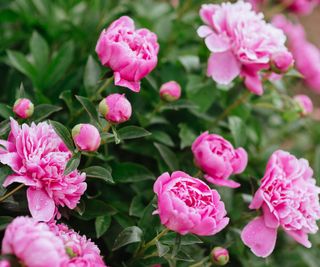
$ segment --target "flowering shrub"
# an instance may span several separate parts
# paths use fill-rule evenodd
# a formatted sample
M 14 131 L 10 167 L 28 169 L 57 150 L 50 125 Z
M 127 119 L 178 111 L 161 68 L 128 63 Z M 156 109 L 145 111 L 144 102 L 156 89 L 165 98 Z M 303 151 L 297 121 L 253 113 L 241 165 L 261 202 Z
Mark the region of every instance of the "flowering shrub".
M 320 50 L 304 21 L 307 15 L 315 26 L 319 24 L 319 0 L 273 1 L 255 1 L 153 0 L 67 1 L 3 0 L 0 5 L 0 89 L 0 226 L 1 240 L 0 267 L 81 267 L 106 266 L 119 267 L 252 266 L 311 267 L 318 266 L 320 241 L 317 223 L 320 218 L 319 188 L 320 166 L 320 112 L 319 108 L 320 76 Z

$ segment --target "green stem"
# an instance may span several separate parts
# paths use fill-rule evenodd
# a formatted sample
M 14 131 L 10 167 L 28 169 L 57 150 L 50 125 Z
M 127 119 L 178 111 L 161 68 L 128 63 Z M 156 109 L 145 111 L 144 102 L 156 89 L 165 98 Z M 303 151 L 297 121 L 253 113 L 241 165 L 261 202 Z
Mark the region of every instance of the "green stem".
M 207 260 L 208 262 L 209 257 L 205 257 L 205 258 L 198 262 L 194 264 L 189 266 L 190 267 L 197 267 L 204 266 L 204 264 Z
M 0 198 L 0 202 L 1 202 L 5 200 L 16 192 L 18 191 L 26 185 L 23 184 L 21 184 L 15 188 L 11 191 L 7 193 L 1 197 Z
M 89 99 L 92 101 L 98 99 L 100 96 L 101 98 L 101 93 L 108 87 L 113 80 L 113 76 L 105 80 L 105 82 L 101 85 L 103 86 L 99 87 L 96 93 L 97 94 L 93 96 Z
M 219 116 L 218 117 L 214 122 L 211 128 L 212 131 L 216 126 L 217 126 L 219 122 L 228 116 L 231 111 L 240 105 L 248 99 L 251 94 L 251 92 L 247 90 L 245 92 L 241 94 L 239 98 L 225 109 L 223 113 Z

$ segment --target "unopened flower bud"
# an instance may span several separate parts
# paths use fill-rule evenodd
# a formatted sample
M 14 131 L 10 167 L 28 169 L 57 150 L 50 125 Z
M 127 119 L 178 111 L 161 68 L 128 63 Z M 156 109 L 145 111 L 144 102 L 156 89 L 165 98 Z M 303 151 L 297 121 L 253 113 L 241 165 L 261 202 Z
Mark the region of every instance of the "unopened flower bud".
M 214 264 L 219 266 L 223 266 L 227 264 L 229 260 L 229 254 L 227 249 L 220 247 L 215 247 L 211 252 L 211 259 Z
M 313 109 L 313 104 L 311 99 L 306 95 L 297 95 L 292 99 L 294 99 L 301 109 L 301 115 L 304 116 L 308 115 L 308 114 L 312 113 Z
M 293 65 L 294 61 L 293 57 L 291 53 L 287 51 L 282 51 L 284 52 L 278 52 L 273 54 L 271 60 L 271 64 L 273 72 L 274 71 L 277 73 L 284 73 L 288 71 Z
M 29 99 L 25 98 L 20 98 L 16 100 L 13 107 L 13 112 L 23 119 L 29 118 L 33 114 L 34 110 L 34 106 L 32 102 Z
M 111 94 L 102 100 L 99 105 L 99 111 L 104 117 L 109 122 L 117 124 L 122 123 L 130 119 L 132 112 L 132 108 L 130 103 L 126 98 L 124 94 L 120 94 L 114 93 L 116 94 Z
M 160 89 L 160 97 L 164 100 L 170 102 L 175 101 L 179 99 L 181 95 L 181 88 L 179 84 L 177 82 L 173 81 L 169 81 L 169 82 L 163 84 Z
M 90 124 L 77 124 L 72 130 L 72 135 L 74 142 L 80 151 L 95 151 L 99 148 L 101 140 L 101 138 L 99 132 L 97 128 Z

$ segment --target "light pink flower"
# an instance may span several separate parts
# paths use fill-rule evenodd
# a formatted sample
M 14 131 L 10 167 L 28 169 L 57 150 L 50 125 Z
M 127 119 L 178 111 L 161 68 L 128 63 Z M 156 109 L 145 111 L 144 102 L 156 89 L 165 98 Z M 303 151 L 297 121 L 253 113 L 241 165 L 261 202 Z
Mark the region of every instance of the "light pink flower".
M 106 266 L 100 254 L 99 248 L 89 239 L 84 236 L 80 235 L 73 230 L 68 228 L 65 224 L 56 224 L 53 222 L 49 224 L 51 230 L 55 235 L 61 239 L 67 252 L 68 252 L 70 258 L 63 263 L 60 267 L 104 267 Z
M 165 100 L 169 102 L 178 100 L 180 98 L 181 94 L 181 88 L 179 84 L 177 82 L 173 81 L 171 81 L 164 83 L 160 88 L 160 97 Z
M 222 247 L 215 247 L 211 252 L 211 260 L 215 265 L 222 266 L 226 265 L 229 261 L 229 254 L 228 250 Z
M 235 188 L 240 186 L 240 184 L 234 181 L 227 179 L 233 174 L 238 174 L 244 171 L 246 167 L 248 161 L 248 157 L 246 152 L 242 147 L 235 149 L 232 144 L 222 137 L 218 135 L 214 134 L 209 134 L 208 132 L 204 132 L 193 142 L 192 146 L 192 150 L 196 164 L 206 173 L 205 178 L 210 182 L 217 185 L 230 187 Z
M 84 173 L 80 173 L 76 170 L 67 175 L 64 175 L 65 166 L 72 155 L 60 138 L 53 129 L 52 126 L 44 122 L 38 124 L 32 123 L 30 127 L 26 124 L 19 126 L 15 120 L 11 119 L 11 131 L 7 140 L 0 140 L 0 163 L 10 166 L 14 173 L 8 176 L 2 185 L 6 187 L 15 182 L 22 183 L 28 186 L 27 195 L 29 209 L 32 215 L 36 220 L 43 221 L 49 221 L 58 213 L 57 206 L 66 206 L 71 209 L 75 208 L 86 188 L 85 177 Z
M 288 38 L 288 46 L 290 50 L 293 55 L 295 61 L 295 65 L 297 69 L 304 77 L 306 84 L 317 93 L 320 93 L 320 50 L 306 39 L 305 31 L 301 24 L 294 24 L 289 21 L 282 15 L 279 15 L 273 18 L 273 24 L 277 27 L 283 30 L 286 34 Z
M 10 267 L 10 262 L 8 260 L 4 259 L 2 260 L 0 260 L 0 267 Z
M 63 242 L 53 233 L 50 230 L 46 223 L 38 222 L 31 218 L 25 217 L 16 217 L 9 225 L 6 230 L 2 243 L 2 254 L 12 254 L 18 258 L 24 266 L 33 267 L 61 267 L 63 262 L 67 260 L 68 258 L 64 248 Z
M 95 151 L 99 148 L 101 140 L 100 134 L 97 128 L 90 124 L 77 124 L 72 130 L 72 136 L 75 143 L 78 148 L 83 151 Z
M 29 99 L 25 98 L 20 98 L 15 101 L 13 108 L 14 113 L 18 115 L 20 117 L 24 119 L 28 118 L 33 115 L 34 110 L 34 106 L 32 102 Z
M 136 92 L 140 92 L 140 80 L 151 72 L 157 64 L 157 56 L 159 49 L 159 45 L 157 42 L 157 35 L 146 29 L 135 29 L 134 21 L 130 18 L 126 16 L 122 16 L 111 24 L 107 29 L 102 31 L 96 46 L 96 51 L 100 60 L 103 65 L 111 68 L 114 72 L 115 85 L 124 86 Z
M 310 14 L 317 5 L 319 5 L 319 0 L 281 0 L 282 3 L 286 6 L 287 6 L 290 11 L 299 15 L 305 15 Z
M 212 4 L 202 5 L 200 12 L 200 16 L 205 24 L 198 29 L 198 35 L 205 39 L 206 46 L 212 52 L 208 64 L 207 74 L 213 78 L 217 83 L 224 84 L 228 84 L 239 75 L 244 77 L 244 82 L 247 88 L 255 94 L 262 95 L 263 89 L 260 74 L 261 70 L 270 70 L 272 56 L 275 54 L 288 53 L 285 43 L 286 38 L 282 31 L 265 22 L 261 13 L 258 14 L 253 11 L 251 4 L 239 1 L 233 4 L 231 3 L 223 3 L 220 5 Z M 293 62 L 287 62 L 290 66 Z M 287 69 L 284 65 L 282 69 Z
M 298 95 L 294 96 L 294 98 L 295 102 L 296 101 L 301 108 L 302 110 L 301 115 L 305 116 L 311 113 L 312 113 L 313 109 L 313 104 L 311 99 L 306 95 Z
M 280 227 L 289 235 L 298 242 L 306 247 L 311 247 L 311 243 L 308 239 L 308 234 L 317 232 L 318 228 L 316 222 L 320 217 L 320 209 L 319 198 L 320 188 L 315 185 L 316 181 L 312 178 L 313 172 L 309 165 L 308 161 L 304 159 L 299 159 L 287 152 L 279 150 L 274 152 L 268 162 L 265 174 L 261 181 L 260 187 L 255 194 L 253 199 L 249 207 L 252 209 L 262 209 L 263 215 L 251 221 L 243 230 L 241 236 L 244 243 L 249 247 L 255 255 L 262 257 L 266 257 L 271 254 L 275 246 L 277 235 L 277 229 Z
M 109 122 L 117 124 L 122 123 L 130 119 L 130 118 L 132 114 L 132 108 L 130 103 L 126 98 L 124 94 L 120 94 L 114 93 L 116 94 L 111 94 L 101 101 L 99 105 L 99 111 L 105 118 Z
M 156 181 L 153 188 L 158 198 L 158 208 L 153 214 L 159 214 L 161 221 L 167 228 L 183 235 L 190 233 L 204 236 L 213 235 L 219 232 L 228 224 L 229 220 L 226 216 L 226 212 L 224 204 L 220 199 L 220 196 L 216 190 L 211 190 L 205 183 L 198 179 L 192 177 L 185 173 L 180 171 L 176 171 L 171 174 L 167 173 L 162 174 Z

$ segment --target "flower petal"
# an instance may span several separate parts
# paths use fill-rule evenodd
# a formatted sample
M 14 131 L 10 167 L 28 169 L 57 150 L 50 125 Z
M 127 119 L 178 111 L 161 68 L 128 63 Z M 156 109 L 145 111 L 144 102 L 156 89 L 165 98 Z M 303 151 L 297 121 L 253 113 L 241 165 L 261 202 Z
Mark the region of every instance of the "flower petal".
M 289 235 L 296 241 L 304 246 L 308 248 L 311 248 L 312 244 L 311 243 L 308 239 L 308 234 L 300 230 L 293 231 L 287 230 L 284 231 Z

